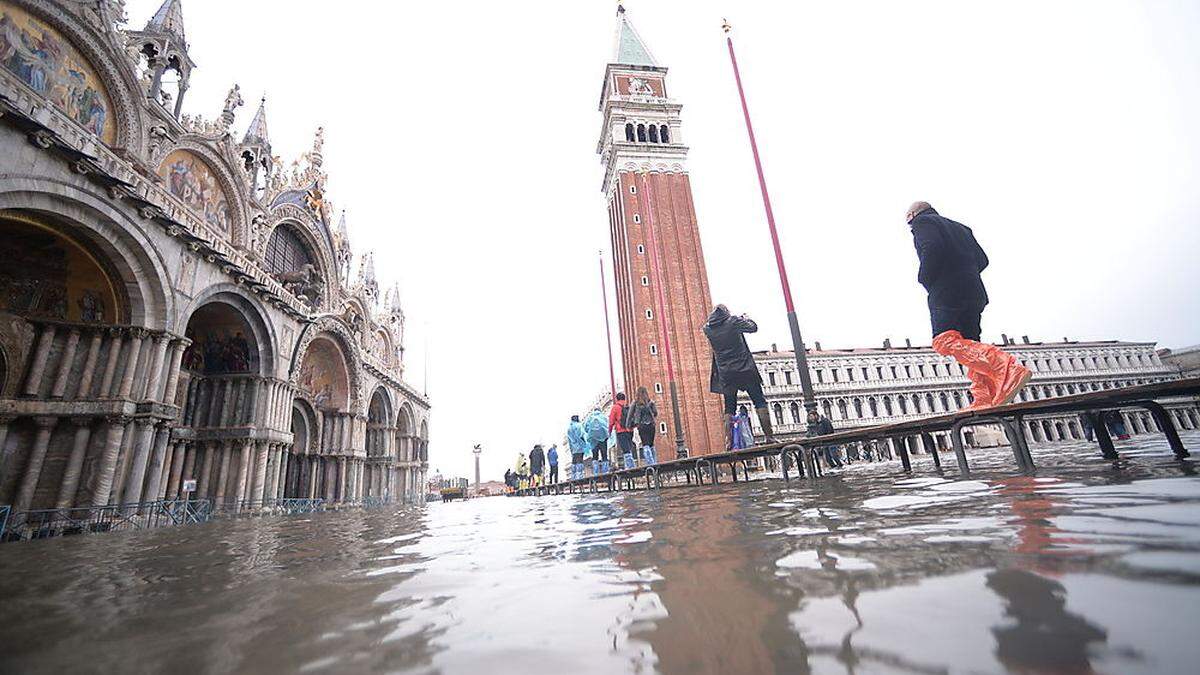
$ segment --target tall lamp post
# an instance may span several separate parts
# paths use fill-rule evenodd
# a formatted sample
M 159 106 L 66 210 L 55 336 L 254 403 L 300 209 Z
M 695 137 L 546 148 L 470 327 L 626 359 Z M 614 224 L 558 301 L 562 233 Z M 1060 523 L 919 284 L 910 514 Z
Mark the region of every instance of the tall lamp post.
M 645 210 L 650 256 L 651 275 L 654 281 L 655 295 L 655 311 L 658 315 L 663 346 L 663 353 L 667 366 L 667 374 L 671 399 L 675 432 L 676 458 L 687 457 L 688 453 L 685 443 L 672 356 L 671 342 L 665 309 L 665 297 L 663 291 L 663 278 L 658 257 L 658 249 L 653 218 L 653 196 L 648 173 L 643 170 L 640 174 L 641 184 L 640 192 L 644 194 L 648 206 Z
M 816 411 L 817 405 L 813 391 L 804 344 L 800 332 L 784 261 L 778 237 L 772 209 L 744 91 L 730 33 L 732 27 L 726 20 L 722 26 L 726 39 L 753 157 L 770 233 L 785 303 L 797 368 L 799 372 L 804 400 L 804 406 L 807 412 Z

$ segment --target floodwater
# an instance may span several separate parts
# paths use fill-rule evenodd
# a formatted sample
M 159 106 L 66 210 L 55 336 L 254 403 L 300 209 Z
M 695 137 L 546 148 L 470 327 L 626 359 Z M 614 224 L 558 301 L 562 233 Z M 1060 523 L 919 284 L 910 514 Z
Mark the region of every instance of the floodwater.
M 971 481 L 933 473 L 929 457 L 919 457 L 912 477 L 902 476 L 896 463 L 858 466 L 816 482 L 772 480 L 610 495 L 483 499 L 432 506 L 226 521 L 188 527 L 0 545 L 0 672 L 192 672 L 701 673 L 1002 673 L 1192 673 L 1200 657 L 1200 483 L 1190 462 L 1174 462 L 1160 436 L 1121 447 L 1128 460 L 1115 469 L 1086 445 L 1035 448 L 1037 475 L 1014 477 L 1007 450 L 980 455 Z M 1184 440 L 1200 448 L 1200 434 Z

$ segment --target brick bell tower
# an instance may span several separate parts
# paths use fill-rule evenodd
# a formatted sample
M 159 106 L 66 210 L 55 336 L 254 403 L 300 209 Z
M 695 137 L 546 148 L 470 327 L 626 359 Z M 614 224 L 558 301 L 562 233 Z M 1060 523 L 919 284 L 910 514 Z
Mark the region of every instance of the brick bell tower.
M 603 123 L 598 149 L 605 172 L 602 188 L 607 198 L 625 390 L 631 401 L 638 386 L 646 386 L 659 406 L 657 445 L 660 460 L 675 458 L 675 436 L 663 326 L 669 338 L 685 444 L 693 456 L 723 450 L 721 398 L 708 392 L 712 354 L 702 329 L 712 304 L 686 162 L 688 150 L 681 131 L 681 104 L 670 98 L 666 84 L 667 68 L 659 65 L 628 19 L 623 7 L 618 6 L 613 60 L 606 68 L 600 101 Z M 663 317 L 657 316 L 657 278 L 662 278 Z M 657 270 L 653 269 L 652 241 L 657 247 Z

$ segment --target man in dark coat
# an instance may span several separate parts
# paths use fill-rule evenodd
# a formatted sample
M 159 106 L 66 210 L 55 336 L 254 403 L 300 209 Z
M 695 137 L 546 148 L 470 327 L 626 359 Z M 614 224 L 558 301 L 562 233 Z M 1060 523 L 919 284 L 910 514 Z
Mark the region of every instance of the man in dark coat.
M 971 393 L 975 401 L 967 409 L 985 408 L 1009 403 L 1029 379 L 1031 372 L 1017 362 L 1015 358 L 995 346 L 979 342 L 981 336 L 980 319 L 988 298 L 980 274 L 989 264 L 988 258 L 968 227 L 939 215 L 928 202 L 918 201 L 909 207 L 906 217 L 911 229 L 919 261 L 918 281 L 927 289 L 933 336 L 933 349 L 939 354 L 950 356 L 963 365 L 972 384 Z
M 541 445 L 535 445 L 529 455 L 529 464 L 531 477 L 530 486 L 534 487 L 541 484 L 545 457 L 544 452 Z
M 703 328 L 712 348 L 713 355 L 709 389 L 724 396 L 724 416 L 723 421 L 726 450 L 732 447 L 731 429 L 733 416 L 737 410 L 738 391 L 745 391 L 751 399 L 765 436 L 764 443 L 774 443 L 772 424 L 767 404 L 762 388 L 762 380 L 744 336 L 757 331 L 757 323 L 745 316 L 732 316 L 726 306 L 722 304 L 715 307 Z
M 807 415 L 807 426 L 805 435 L 810 438 L 832 434 L 834 430 L 831 421 L 825 416 L 820 414 L 815 410 L 810 410 Z M 824 454 L 828 467 L 841 467 L 842 463 L 836 449 L 832 446 L 825 446 L 815 450 Z

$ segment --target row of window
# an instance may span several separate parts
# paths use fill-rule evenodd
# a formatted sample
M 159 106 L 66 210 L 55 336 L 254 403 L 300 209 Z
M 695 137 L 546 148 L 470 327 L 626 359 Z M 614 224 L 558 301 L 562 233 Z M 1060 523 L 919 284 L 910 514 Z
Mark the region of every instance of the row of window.
M 950 376 L 965 376 L 965 369 L 957 363 L 934 363 L 928 364 L 878 366 L 873 367 L 813 368 L 817 383 L 832 383 L 892 379 Z M 1035 372 L 1054 372 L 1097 369 L 1105 367 L 1151 367 L 1156 365 L 1150 355 L 1128 354 L 1098 356 L 1036 359 L 1018 359 L 1022 364 Z M 769 386 L 778 386 L 777 371 L 766 371 Z M 793 384 L 793 370 L 783 370 L 784 384 Z M 643 285 L 648 285 L 648 280 L 644 277 Z
M 841 398 L 834 400 L 822 399 L 819 404 L 827 418 L 844 420 L 874 418 L 899 415 L 948 412 L 959 410 L 971 400 L 969 394 L 964 389 L 949 392 L 901 394 L 863 397 Z M 1096 382 L 1049 386 L 1026 386 L 1019 395 L 1019 401 L 1036 400 L 1151 383 L 1164 380 L 1164 378 Z M 804 420 L 798 400 L 787 403 L 792 423 L 799 424 Z M 782 403 L 773 403 L 772 410 L 777 423 L 784 424 L 784 407 Z M 834 409 L 838 414 L 835 418 Z
M 670 135 L 668 125 L 640 124 L 627 123 L 625 126 L 625 140 L 628 142 L 670 143 Z

